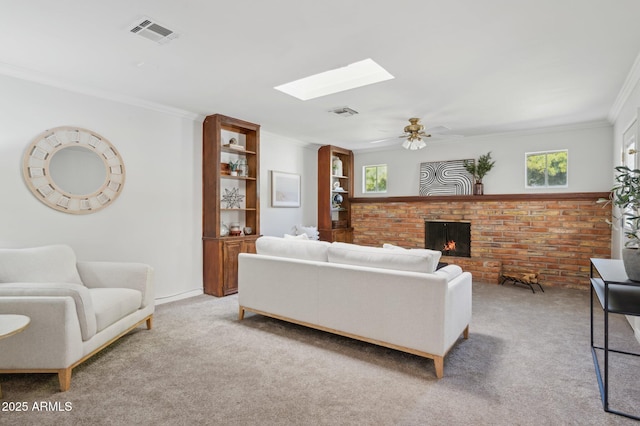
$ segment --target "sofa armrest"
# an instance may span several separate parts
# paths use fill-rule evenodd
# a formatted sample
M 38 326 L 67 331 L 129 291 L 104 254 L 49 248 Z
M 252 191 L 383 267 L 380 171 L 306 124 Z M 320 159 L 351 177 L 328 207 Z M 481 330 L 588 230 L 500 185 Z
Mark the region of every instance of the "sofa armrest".
M 472 275 L 468 272 L 463 272 L 447 283 L 448 289 L 446 298 L 445 319 L 445 340 L 447 349 L 453 345 L 463 331 L 469 326 L 472 315 Z
M 76 313 L 75 301 L 70 297 L 34 296 L 2 296 L 0 300 L 0 314 L 19 314 L 29 316 L 31 321 L 24 331 L 5 339 L 0 339 L 0 369 L 8 370 L 15 369 L 58 369 L 65 368 L 82 357 L 83 351 L 80 327 Z
M 148 265 L 140 263 L 118 262 L 107 262 L 85 261 L 77 263 L 77 268 L 84 285 L 89 288 L 127 288 L 140 291 L 142 295 L 141 309 L 154 303 L 153 275 L 153 268 Z
M 74 304 L 74 311 L 81 330 L 82 340 L 87 341 L 96 334 L 97 330 L 96 316 L 89 290 L 81 284 L 67 283 L 30 283 L 20 282 L 18 283 L 0 283 L 0 299 L 4 299 L 4 297 L 31 297 L 35 298 L 48 296 L 55 297 L 67 297 L 71 298 Z

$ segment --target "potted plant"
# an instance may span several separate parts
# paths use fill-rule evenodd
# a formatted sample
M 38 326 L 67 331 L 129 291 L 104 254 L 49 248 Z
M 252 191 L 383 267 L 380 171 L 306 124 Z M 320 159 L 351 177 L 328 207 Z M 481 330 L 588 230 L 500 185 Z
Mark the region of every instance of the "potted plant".
M 471 161 L 465 160 L 464 165 L 465 169 L 471 174 L 473 175 L 475 181 L 474 188 L 474 195 L 483 195 L 483 185 L 482 180 L 485 175 L 492 169 L 495 163 L 491 158 L 491 152 L 488 153 L 479 157 L 477 161 Z
M 227 164 L 229 164 L 230 174 L 232 176 L 237 176 L 238 174 L 239 160 L 235 161 L 231 161 Z
M 622 253 L 623 264 L 629 278 L 634 281 L 640 281 L 640 173 L 640 169 L 631 169 L 626 166 L 619 166 L 615 168 L 617 174 L 615 178 L 615 184 L 611 192 L 611 200 L 613 204 L 620 209 L 620 218 L 623 228 L 623 232 L 626 239 Z

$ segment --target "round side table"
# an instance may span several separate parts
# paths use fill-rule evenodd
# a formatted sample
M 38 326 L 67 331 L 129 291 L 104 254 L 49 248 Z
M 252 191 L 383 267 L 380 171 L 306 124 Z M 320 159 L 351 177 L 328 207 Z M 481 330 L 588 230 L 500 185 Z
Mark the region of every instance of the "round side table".
M 30 317 L 24 315 L 4 314 L 0 314 L 0 339 L 8 337 L 18 333 L 22 331 L 29 325 L 30 321 Z M 2 398 L 2 392 L 0 387 L 0 398 Z

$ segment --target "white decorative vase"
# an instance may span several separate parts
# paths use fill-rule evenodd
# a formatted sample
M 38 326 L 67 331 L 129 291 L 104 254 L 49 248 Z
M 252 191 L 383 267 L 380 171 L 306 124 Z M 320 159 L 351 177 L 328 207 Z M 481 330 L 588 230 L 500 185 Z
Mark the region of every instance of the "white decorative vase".
M 333 171 L 334 176 L 342 176 L 343 174 L 343 166 L 342 162 L 339 157 L 335 156 L 337 157 L 333 157 L 332 167 Z
M 622 258 L 625 270 L 630 280 L 635 281 L 640 281 L 640 249 L 634 248 L 622 248 Z

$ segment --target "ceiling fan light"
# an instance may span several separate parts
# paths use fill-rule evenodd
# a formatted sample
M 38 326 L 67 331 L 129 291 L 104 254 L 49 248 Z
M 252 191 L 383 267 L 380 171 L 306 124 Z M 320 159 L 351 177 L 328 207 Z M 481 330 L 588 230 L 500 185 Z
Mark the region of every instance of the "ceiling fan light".
M 426 147 L 426 143 L 421 139 L 417 138 L 408 138 L 403 142 L 402 147 L 408 150 L 417 150 L 422 149 Z

